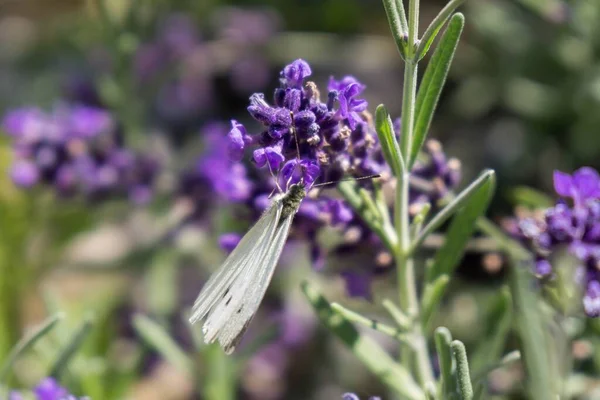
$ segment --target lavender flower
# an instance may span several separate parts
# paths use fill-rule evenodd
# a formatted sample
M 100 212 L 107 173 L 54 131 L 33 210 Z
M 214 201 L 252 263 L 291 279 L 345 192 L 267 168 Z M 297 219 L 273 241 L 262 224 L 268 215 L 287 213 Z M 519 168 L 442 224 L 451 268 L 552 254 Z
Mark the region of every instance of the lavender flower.
M 158 162 L 151 157 L 135 154 L 122 147 L 120 136 L 117 132 L 117 125 L 111 114 L 104 109 L 80 105 L 61 105 L 48 113 L 36 108 L 22 108 L 9 111 L 3 119 L 3 129 L 12 138 L 15 158 L 10 174 L 11 178 L 16 185 L 27 189 L 39 184 L 51 185 L 61 196 L 83 195 L 91 199 L 125 194 L 136 204 L 147 203 L 152 196 L 152 186 L 158 170 Z
M 596 171 L 588 167 L 582 167 L 571 175 L 558 171 L 554 172 L 554 187 L 558 195 L 562 197 L 555 206 L 545 210 L 541 218 L 531 217 L 520 219 L 513 233 L 525 243 L 535 252 L 536 256 L 534 272 L 541 277 L 552 278 L 554 271 L 548 257 L 557 249 L 564 246 L 578 259 L 580 263 L 578 275 L 584 290 L 583 307 L 586 314 L 591 317 L 600 317 L 600 274 L 598 268 L 600 264 L 600 177 Z M 572 199 L 572 205 L 568 204 L 564 198 Z
M 69 391 L 58 384 L 58 382 L 53 378 L 49 377 L 44 379 L 32 390 L 36 400 L 77 400 L 77 397 L 69 393 Z M 23 395 L 17 392 L 12 392 L 9 397 L 9 400 L 20 400 L 25 399 Z M 79 399 L 82 400 L 90 400 L 86 396 Z
M 320 181 L 336 181 L 347 175 L 357 177 L 380 173 L 389 181 L 391 173 L 385 162 L 371 118 L 366 110 L 367 102 L 361 96 L 366 86 L 353 77 L 347 76 L 338 81 L 332 77 L 329 82 L 327 95 L 322 98 L 316 83 L 307 80 L 313 74 L 310 66 L 305 60 L 297 60 L 283 68 L 280 74 L 280 87 L 276 89 L 271 103 L 261 92 L 251 95 L 248 111 L 259 127 L 256 133 L 236 120 L 232 120 L 228 135 L 215 131 L 214 135 L 204 134 L 208 143 L 206 152 L 197 163 L 195 183 L 204 199 L 209 191 L 217 192 L 220 198 L 248 207 L 257 219 L 269 203 L 269 195 L 280 187 L 284 188 L 301 180 L 309 187 Z M 358 270 L 349 269 L 343 273 L 349 295 L 370 298 L 370 280 L 377 273 L 390 269 L 391 257 L 376 236 L 342 199 L 322 195 L 316 198 L 310 196 L 304 200 L 294 221 L 290 239 L 308 241 L 313 266 L 318 269 L 324 265 L 326 253 L 317 240 L 318 233 L 325 225 L 334 225 L 342 231 L 345 243 L 332 251 L 340 254 L 353 253 L 365 242 L 374 251 L 375 263 L 367 260 L 368 269 L 362 264 Z M 423 154 L 416 163 L 410 195 L 414 211 L 428 202 L 433 206 L 457 186 L 460 178 L 460 163 L 453 159 L 448 160 L 438 142 L 428 140 Z M 228 191 L 220 189 L 225 181 L 231 181 L 230 188 L 244 188 L 237 196 Z M 228 233 L 221 241 L 224 248 L 231 248 L 232 238 Z M 245 154 L 252 160 L 254 168 L 244 167 Z M 206 207 L 205 202 L 198 201 L 198 216 Z M 188 177 L 187 188 L 196 187 Z M 360 181 L 361 185 L 371 185 L 369 181 Z

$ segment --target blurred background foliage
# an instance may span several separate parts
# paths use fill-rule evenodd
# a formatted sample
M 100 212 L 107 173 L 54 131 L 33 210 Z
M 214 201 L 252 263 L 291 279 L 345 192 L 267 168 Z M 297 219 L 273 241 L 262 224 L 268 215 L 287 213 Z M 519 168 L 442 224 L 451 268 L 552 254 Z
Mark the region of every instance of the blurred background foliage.
M 277 72 L 294 58 L 310 61 L 316 83 L 351 73 L 366 84 L 370 109 L 383 102 L 393 115 L 399 116 L 403 66 L 392 41 L 382 7 L 378 0 L 147 1 L 1 0 L 0 5 L 0 111 L 29 105 L 50 109 L 58 102 L 80 102 L 109 109 L 119 121 L 125 144 L 154 153 L 166 167 L 158 176 L 154 200 L 147 207 L 136 207 L 123 200 L 97 201 L 60 198 L 40 186 L 24 191 L 13 186 L 8 173 L 13 155 L 9 138 L 3 135 L 0 143 L 0 361 L 28 327 L 53 312 L 64 311 L 67 318 L 35 347 L 35 353 L 19 361 L 9 382 L 14 387 L 31 387 L 52 368 L 73 392 L 97 399 L 186 399 L 190 398 L 333 399 L 345 391 L 386 396 L 383 388 L 342 347 L 318 328 L 317 321 L 297 290 L 299 280 L 308 276 L 324 285 L 329 300 L 343 302 L 359 312 L 386 319 L 375 303 L 345 297 L 343 280 L 335 274 L 335 258 L 323 273 L 314 273 L 301 243 L 285 250 L 300 255 L 283 264 L 253 326 L 245 352 L 228 359 L 216 349 L 199 346 L 184 317 L 209 271 L 223 258 L 215 233 L 245 229 L 226 206 L 217 207 L 208 222 L 181 230 L 172 244 L 161 241 L 188 203 L 178 197 L 179 174 L 203 151 L 201 128 L 211 121 L 246 120 L 247 98 L 255 91 L 270 93 L 277 83 Z M 600 124 L 600 4 L 596 0 L 489 0 L 468 2 L 463 8 L 468 24 L 430 135 L 443 143 L 447 154 L 461 159 L 466 182 L 485 166 L 497 170 L 499 181 L 498 193 L 489 212 L 493 219 L 511 214 L 516 203 L 537 203 L 531 191 L 517 190 L 525 184 L 550 194 L 552 169 L 572 170 L 582 164 L 600 168 L 598 131 Z M 495 322 L 502 311 L 496 295 L 504 274 L 500 257 L 473 251 L 467 254 L 438 319 L 475 354 L 472 362 L 480 366 L 489 348 L 481 345 L 490 333 L 472 328 L 482 321 Z M 169 15 L 184 15 L 193 25 L 175 21 L 175 28 L 196 30 L 195 57 L 160 54 L 149 62 L 160 65 L 150 80 L 140 79 L 140 72 L 154 66 L 140 65 L 140 49 L 161 39 L 160 30 Z M 491 375 L 489 386 L 502 399 L 518 392 L 522 370 L 511 366 Z M 586 349 L 584 340 L 571 357 L 589 370 L 600 370 L 600 356 Z M 59 358 L 81 332 L 89 332 L 68 368 L 63 370 Z M 394 295 L 385 275 L 374 282 L 375 299 Z M 422 20 L 428 22 L 443 5 L 444 1 L 423 1 Z M 282 340 L 282 326 L 286 326 L 295 338 Z M 169 350 L 166 354 L 156 350 L 156 341 Z M 584 327 L 574 326 L 572 336 L 577 337 Z

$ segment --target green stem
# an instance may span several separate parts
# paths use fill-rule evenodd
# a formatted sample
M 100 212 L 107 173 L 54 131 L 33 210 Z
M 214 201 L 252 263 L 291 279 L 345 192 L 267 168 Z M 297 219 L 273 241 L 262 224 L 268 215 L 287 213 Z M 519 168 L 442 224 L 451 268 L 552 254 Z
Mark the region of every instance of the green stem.
M 418 380 L 422 387 L 428 382 L 433 381 L 433 376 L 426 339 L 423 335 L 423 330 L 419 316 L 419 300 L 417 294 L 414 267 L 414 261 L 409 252 L 411 243 L 409 215 L 409 186 L 410 170 L 406 169 L 398 177 L 395 202 L 395 224 L 398 240 L 398 244 L 395 253 L 398 279 L 400 310 L 412 319 L 411 335 L 414 339 L 414 351 L 405 346 L 401 346 L 401 361 L 403 365 L 411 370 Z M 419 0 L 409 0 L 408 34 L 408 46 L 405 61 L 403 96 L 402 104 L 400 150 L 404 160 L 409 159 L 414 132 L 415 110 L 418 68 L 418 61 L 415 56 L 417 43 L 419 11 Z

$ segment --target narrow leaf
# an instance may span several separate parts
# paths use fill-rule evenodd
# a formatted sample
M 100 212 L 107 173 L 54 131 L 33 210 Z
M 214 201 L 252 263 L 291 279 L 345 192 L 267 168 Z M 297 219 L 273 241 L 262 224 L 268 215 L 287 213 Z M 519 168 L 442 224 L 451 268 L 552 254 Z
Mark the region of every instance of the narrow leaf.
M 426 225 L 415 239 L 411 246 L 411 251 L 416 250 L 430 234 L 436 230 L 462 207 L 486 184 L 494 179 L 494 171 L 488 170 L 481 174 L 479 178 L 474 181 L 460 193 L 448 204 L 433 217 L 430 222 Z
M 511 191 L 511 200 L 516 204 L 528 206 L 538 208 L 546 208 L 550 207 L 554 205 L 554 200 L 549 196 L 545 193 L 533 188 L 526 186 L 518 186 Z
M 441 376 L 441 399 L 455 399 L 457 391 L 456 368 L 456 364 L 452 355 L 451 347 L 452 337 L 450 331 L 444 327 L 438 327 L 434 334 L 434 339 L 438 357 Z
M 401 330 L 392 327 L 370 318 L 368 318 L 337 303 L 331 303 L 330 305 L 333 311 L 337 312 L 350 322 L 355 322 L 361 324 L 386 335 L 392 337 L 409 346 L 412 346 L 411 339 L 408 334 L 403 334 Z
M 412 320 L 398 308 L 392 301 L 388 299 L 384 299 L 382 302 L 383 307 L 387 310 L 390 315 L 394 320 L 401 330 L 407 331 L 411 328 L 412 324 Z
M 394 0 L 383 0 L 383 3 L 391 32 L 399 52 L 403 59 L 406 57 L 406 42 L 405 38 L 407 34 L 408 28 L 405 12 L 402 1 Z
M 391 118 L 383 103 L 376 108 L 375 122 L 376 130 L 382 149 L 386 161 L 391 168 L 394 176 L 401 176 L 405 169 L 405 165 L 393 126 Z
M 206 374 L 202 380 L 200 387 L 204 399 L 209 400 L 234 400 L 236 397 L 236 366 L 233 359 L 225 354 L 218 345 L 205 346 L 202 350 L 202 359 L 206 367 Z
M 415 121 L 413 141 L 407 166 L 410 171 L 416 159 L 425 140 L 442 90 L 453 59 L 454 55 L 464 24 L 464 16 L 459 13 L 453 15 L 446 30 L 443 35 L 424 73 L 417 96 L 415 108 Z
M 40 339 L 52 330 L 58 322 L 64 318 L 64 314 L 60 313 L 57 313 L 44 321 L 29 334 L 25 336 L 22 340 L 17 343 L 8 356 L 4 364 L 0 370 L 0 385 L 5 383 L 13 365 L 18 358 L 27 351 Z
M 433 282 L 428 282 L 425 286 L 422 303 L 422 311 L 421 315 L 423 326 L 428 327 L 431 322 L 431 319 L 439 305 L 446 288 L 450 280 L 450 276 L 443 274 L 436 278 Z
M 420 41 L 417 51 L 417 58 L 420 60 L 426 55 L 432 43 L 443 26 L 448 20 L 453 12 L 465 1 L 463 0 L 451 0 L 438 14 L 427 28 Z
M 317 314 L 322 323 L 327 327 L 329 331 L 339 338 L 358 359 L 389 388 L 405 398 L 411 400 L 420 400 L 424 398 L 424 394 L 406 369 L 397 363 L 372 339 L 360 333 L 349 320 L 333 310 L 328 302 L 316 289 L 304 281 L 301 286 L 305 295 Z
M 433 280 L 437 277 L 443 274 L 451 274 L 462 258 L 466 246 L 475 229 L 475 223 L 478 218 L 485 213 L 494 192 L 495 186 L 495 177 L 494 172 L 490 170 L 484 173 L 484 176 L 489 174 L 489 178 L 471 194 L 460 210 L 455 215 L 446 233 L 446 239 L 441 248 L 437 251 L 432 268 L 428 272 L 431 274 L 428 279 Z
M 457 374 L 458 386 L 461 397 L 462 400 L 473 400 L 473 390 L 471 382 L 468 361 L 465 347 L 463 343 L 457 340 L 454 340 L 451 345 L 457 368 Z
M 512 324 L 512 300 L 509 290 L 505 286 L 494 299 L 489 306 L 485 316 L 485 321 L 482 325 L 484 331 L 483 336 L 477 348 L 470 358 L 471 369 L 476 372 L 476 375 L 480 375 L 481 371 L 486 369 L 494 362 L 498 359 L 504 350 L 506 344 L 506 340 Z
M 549 353 L 549 344 L 546 336 L 547 326 L 546 317 L 539 306 L 538 293 L 532 285 L 531 264 L 531 259 L 520 259 L 511 256 L 510 286 L 515 308 L 515 324 L 520 340 L 521 354 L 523 358 L 527 375 L 527 391 L 530 399 L 543 400 L 558 398 L 558 394 L 554 384 L 558 382 L 555 376 Z
M 73 335 L 69 342 L 59 354 L 50 371 L 49 376 L 59 379 L 73 357 L 77 352 L 88 335 L 93 327 L 93 319 L 90 317 L 86 317 L 83 322 Z
M 194 376 L 193 371 L 193 365 L 192 361 L 179 346 L 160 325 L 144 315 L 138 314 L 133 317 L 133 325 L 136 331 L 146 343 L 152 347 L 157 351 L 169 362 L 182 371 Z

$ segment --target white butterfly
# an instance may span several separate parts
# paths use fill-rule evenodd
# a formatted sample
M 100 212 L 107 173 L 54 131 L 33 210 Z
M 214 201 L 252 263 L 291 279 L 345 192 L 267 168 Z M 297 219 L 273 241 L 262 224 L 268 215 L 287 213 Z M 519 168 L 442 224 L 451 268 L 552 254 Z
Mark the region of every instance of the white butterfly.
M 306 195 L 306 188 L 303 182 L 290 185 L 287 192 L 276 197 L 254 226 L 246 234 L 220 267 L 206 283 L 194 304 L 189 322 L 193 324 L 205 318 L 203 328 L 204 340 L 208 344 L 218 340 L 226 354 L 232 354 L 257 310 L 269 284 L 287 238 L 292 221 Z

